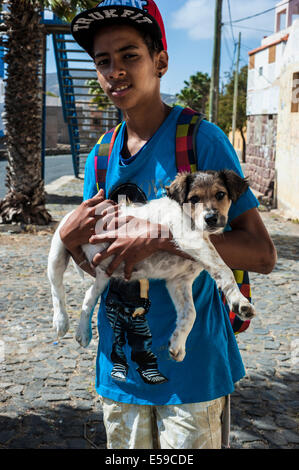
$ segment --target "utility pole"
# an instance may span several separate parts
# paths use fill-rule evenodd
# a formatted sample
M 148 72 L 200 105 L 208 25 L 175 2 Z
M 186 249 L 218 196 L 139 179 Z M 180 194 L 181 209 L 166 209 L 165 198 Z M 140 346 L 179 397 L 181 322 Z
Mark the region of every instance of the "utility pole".
M 237 54 L 237 58 L 235 71 L 234 86 L 233 109 L 232 124 L 232 144 L 234 147 L 235 141 L 236 124 L 237 114 L 238 92 L 238 87 L 239 67 L 240 52 L 241 38 L 241 34 L 239 31 L 239 36 Z
M 210 96 L 209 117 L 209 121 L 217 124 L 218 112 L 219 86 L 220 61 L 221 41 L 222 15 L 222 0 L 216 0 L 215 10 L 214 33 L 214 41 L 213 56 L 212 69 L 210 89 Z

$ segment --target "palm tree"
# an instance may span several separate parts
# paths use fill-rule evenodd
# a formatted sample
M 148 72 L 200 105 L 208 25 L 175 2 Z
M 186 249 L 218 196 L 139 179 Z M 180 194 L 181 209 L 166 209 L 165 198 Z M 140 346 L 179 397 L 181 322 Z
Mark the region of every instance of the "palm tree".
M 16 223 L 46 225 L 52 220 L 45 206 L 45 199 L 44 182 L 41 175 L 41 139 L 42 117 L 42 95 L 41 80 L 39 74 L 42 66 L 43 54 L 43 43 L 45 35 L 43 26 L 40 22 L 42 8 L 52 8 L 54 13 L 69 21 L 76 13 L 78 9 L 91 8 L 98 2 L 87 0 L 8 0 L 8 10 L 4 16 L 7 39 L 5 45 L 7 51 L 4 58 L 7 68 L 4 117 L 6 129 L 6 144 L 8 156 L 8 163 L 6 179 L 6 184 L 8 191 L 4 199 L 0 201 L 0 223 Z

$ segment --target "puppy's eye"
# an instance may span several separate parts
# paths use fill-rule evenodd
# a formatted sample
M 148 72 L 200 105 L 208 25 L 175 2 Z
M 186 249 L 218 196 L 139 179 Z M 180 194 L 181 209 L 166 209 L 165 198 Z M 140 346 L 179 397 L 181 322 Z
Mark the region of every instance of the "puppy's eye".
M 195 204 L 200 202 L 200 200 L 199 196 L 192 196 L 189 200 L 190 203 L 191 201 L 191 204 Z
M 218 201 L 223 199 L 225 195 L 225 193 L 221 191 L 219 192 L 217 192 L 215 196 Z

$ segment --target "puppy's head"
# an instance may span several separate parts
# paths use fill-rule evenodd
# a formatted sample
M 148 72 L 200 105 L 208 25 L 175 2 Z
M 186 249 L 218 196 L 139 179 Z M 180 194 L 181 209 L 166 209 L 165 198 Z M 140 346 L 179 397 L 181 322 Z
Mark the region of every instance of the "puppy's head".
M 231 203 L 236 201 L 248 188 L 248 183 L 246 179 L 241 177 L 231 170 L 222 170 L 220 171 L 210 171 L 191 173 L 182 173 L 178 174 L 170 186 L 166 187 L 168 197 L 173 199 L 181 205 L 184 211 L 189 214 L 193 221 L 193 225 L 200 229 L 210 233 L 214 233 L 221 232 L 227 223 L 228 213 Z

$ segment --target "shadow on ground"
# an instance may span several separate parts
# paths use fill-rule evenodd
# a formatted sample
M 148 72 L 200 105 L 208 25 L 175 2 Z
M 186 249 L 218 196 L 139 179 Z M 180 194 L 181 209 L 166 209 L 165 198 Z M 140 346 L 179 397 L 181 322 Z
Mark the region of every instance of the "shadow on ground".
M 298 396 L 295 386 L 297 379 L 296 373 L 286 373 L 279 377 L 270 373 L 265 374 L 261 371 L 256 372 L 249 372 L 247 377 L 240 382 L 231 397 L 232 420 L 231 448 L 299 448 L 299 440 L 297 432 L 296 413 L 298 406 Z M 0 414 L 0 449 L 79 449 L 106 448 L 106 435 L 100 413 L 77 410 L 67 405 L 61 405 L 51 409 L 32 410 L 17 418 L 10 418 Z
M 102 422 L 100 413 L 96 415 L 87 411 L 79 411 L 69 406 L 61 405 L 55 408 L 47 409 L 31 410 L 22 416 L 15 418 L 11 418 L 0 414 L 0 449 L 93 449 L 106 449 L 106 433 Z
M 282 258 L 287 259 L 298 261 L 299 259 L 299 237 L 294 236 L 282 235 L 273 234 L 271 237 L 276 248 L 278 256 L 278 258 Z
M 298 392 L 295 387 L 299 376 L 294 372 L 287 371 L 278 377 L 272 370 L 265 373 L 262 371 L 251 371 L 246 378 L 237 384 L 235 392 L 231 395 L 231 423 L 232 432 L 231 447 L 270 448 L 270 449 L 281 448 L 299 448 L 298 422 L 296 421 L 298 406 Z
M 46 194 L 46 203 L 49 204 L 69 205 L 77 205 L 81 204 L 83 200 L 81 196 L 72 196 L 62 195 L 50 194 Z

